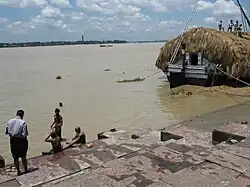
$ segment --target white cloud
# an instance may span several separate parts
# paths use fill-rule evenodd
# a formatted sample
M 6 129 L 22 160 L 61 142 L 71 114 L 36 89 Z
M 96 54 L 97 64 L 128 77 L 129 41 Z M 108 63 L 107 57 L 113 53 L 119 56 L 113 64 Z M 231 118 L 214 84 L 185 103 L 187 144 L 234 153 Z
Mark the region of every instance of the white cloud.
M 40 14 L 33 18 L 28 21 L 19 21 L 11 23 L 8 27 L 14 35 L 15 34 L 22 35 L 30 33 L 28 32 L 33 32 L 34 29 L 41 30 L 47 29 L 49 31 L 58 29 L 64 32 L 72 32 L 76 31 L 71 27 L 71 25 L 67 23 L 65 23 L 65 17 L 62 13 L 60 9 L 55 7 L 48 6 L 43 9 L 42 9 Z
M 87 17 L 84 13 L 80 12 L 73 12 L 71 15 L 72 20 L 77 20 L 75 21 L 82 20 Z
M 218 16 L 238 16 L 240 15 L 240 11 L 239 9 L 233 0 L 217 0 L 213 3 L 210 1 L 206 0 L 204 0 L 199 1 L 199 2 L 197 10 L 201 11 L 208 10 L 212 10 L 212 14 Z
M 43 7 L 47 5 L 48 4 L 46 0 L 21 0 L 20 5 L 20 6 L 24 8 L 27 7 Z
M 232 0 L 228 1 L 224 0 L 217 0 L 214 6 L 214 7 L 213 11 L 215 15 L 240 15 L 240 11 L 238 7 L 236 5 Z
M 167 21 L 160 21 L 160 23 L 158 24 L 168 26 L 174 25 L 177 25 L 182 24 L 182 21 L 173 20 L 169 20 Z
M 214 4 L 210 1 L 208 1 L 200 0 L 198 3 L 197 11 L 198 10 L 200 11 L 208 9 L 213 9 L 214 8 Z
M 1 5 L 4 6 L 19 7 L 23 8 L 30 7 L 43 7 L 48 5 L 47 1 L 45 0 L 0 0 L 0 7 Z
M 55 5 L 56 5 L 61 8 L 66 8 L 70 7 L 70 3 L 69 0 L 49 0 L 50 4 Z
M 138 6 L 140 6 L 146 8 L 151 8 L 153 11 L 158 12 L 166 12 L 168 10 L 166 1 L 162 0 L 164 1 L 151 1 L 143 0 L 135 1 L 137 0 L 132 0 L 130 1 L 129 2 L 129 3 L 134 4 Z M 126 3 L 126 0 L 125 1 Z
M 241 14 L 239 8 L 235 3 L 233 0 L 217 0 L 214 2 L 213 3 L 207 0 L 202 0 L 200 1 L 199 2 L 198 11 L 203 12 L 201 11 L 206 11 L 210 13 L 210 15 L 205 18 L 204 17 L 204 22 L 207 26 L 211 26 L 216 27 L 219 25 L 215 22 L 218 22 L 219 20 L 223 21 L 224 25 L 228 25 L 227 24 L 231 19 L 234 20 L 241 20 Z
M 209 24 L 213 24 L 216 23 L 216 18 L 214 17 L 207 17 L 204 19 L 205 23 Z
M 4 31 L 4 29 L 8 26 L 9 22 L 10 21 L 6 18 L 2 17 L 0 17 L 0 31 Z
M 49 6 L 47 7 L 41 11 L 41 15 L 45 17 L 46 18 L 55 18 L 63 16 L 60 9 L 59 8 L 55 8 L 53 7 Z
M 19 7 L 20 5 L 20 0 L 0 0 L 0 5 L 3 6 L 8 6 Z
M 4 24 L 8 22 L 8 19 L 3 17 L 0 17 L 0 24 Z
M 188 17 L 196 0 L 75 0 L 76 8 L 72 5 L 69 0 L 0 0 L 0 5 L 26 8 L 39 7 L 41 11 L 32 17 L 11 22 L 5 22 L 4 29 L 8 24 L 8 29 L 5 29 L 7 36 L 13 33 L 27 35 L 27 37 L 38 37 L 42 36 L 46 37 L 57 38 L 61 35 L 67 40 L 73 37 L 78 38 L 79 33 L 85 32 L 90 39 L 114 39 L 118 38 L 123 39 L 167 39 L 181 33 L 186 23 L 186 17 Z M 235 19 L 240 16 L 238 7 L 234 4 L 232 0 L 200 0 L 195 17 L 190 24 L 190 28 L 201 26 L 210 26 L 217 27 L 216 21 L 220 19 L 227 23 L 229 19 Z M 177 20 L 179 14 L 184 15 L 185 20 Z M 204 11 L 206 17 L 202 16 Z M 0 20 L 0 25 L 4 22 Z M 4 33 L 2 28 L 1 33 Z M 50 34 L 54 32 L 55 34 Z
M 150 16 L 137 12 L 138 13 L 136 13 L 132 15 L 125 15 L 123 18 L 126 20 L 130 20 L 130 22 L 134 22 L 133 21 L 137 22 L 146 21 L 150 21 L 151 20 Z
M 189 5 L 192 4 L 197 1 L 195 0 L 150 0 L 152 1 L 146 0 L 121 0 L 119 1 L 125 4 L 129 4 L 137 6 L 144 8 L 150 9 L 155 12 L 159 12 L 164 13 L 169 12 L 173 12 L 177 10 L 184 10 L 191 6 Z
M 124 4 L 122 3 L 118 0 L 108 0 L 110 1 L 102 0 L 76 0 L 76 4 L 78 7 L 83 9 L 89 12 L 96 12 L 107 15 L 121 14 L 128 15 L 135 14 L 141 11 L 141 8 L 138 7 L 130 4 Z

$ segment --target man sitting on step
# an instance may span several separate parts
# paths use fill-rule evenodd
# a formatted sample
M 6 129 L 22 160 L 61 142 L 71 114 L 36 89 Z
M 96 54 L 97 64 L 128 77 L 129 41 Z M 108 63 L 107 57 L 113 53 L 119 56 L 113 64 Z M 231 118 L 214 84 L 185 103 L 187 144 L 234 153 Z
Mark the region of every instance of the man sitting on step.
M 61 139 L 55 131 L 52 131 L 49 136 L 45 139 L 45 142 L 47 142 L 51 143 L 52 147 L 52 150 L 48 152 L 42 152 L 43 155 L 48 155 L 57 153 L 62 151 Z
M 72 142 L 67 142 L 67 144 L 70 144 L 68 146 L 63 149 L 66 149 L 75 145 L 79 145 L 86 144 L 86 136 L 84 132 L 83 132 L 79 126 L 78 125 L 75 129 L 75 136 L 72 140 Z

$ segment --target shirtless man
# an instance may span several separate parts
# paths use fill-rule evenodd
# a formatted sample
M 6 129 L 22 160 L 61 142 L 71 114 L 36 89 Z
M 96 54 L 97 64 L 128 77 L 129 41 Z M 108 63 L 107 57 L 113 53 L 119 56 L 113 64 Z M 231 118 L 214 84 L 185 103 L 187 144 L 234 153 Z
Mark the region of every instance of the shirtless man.
M 60 114 L 60 109 L 56 108 L 55 110 L 54 121 L 52 125 L 51 124 L 51 129 L 56 132 L 57 136 L 59 136 L 59 137 L 62 142 L 62 137 L 61 135 L 62 131 L 63 119 L 61 115 Z
M 68 146 L 63 149 L 66 149 L 73 146 L 73 145 L 77 144 L 81 145 L 82 144 L 86 144 L 86 136 L 84 132 L 83 132 L 79 126 L 78 125 L 75 129 L 75 134 L 76 132 L 74 139 L 73 137 L 72 142 L 67 142 L 67 144 L 70 144 Z
M 47 142 L 51 143 L 52 147 L 52 150 L 48 152 L 44 152 L 41 154 L 45 155 L 54 154 L 62 151 L 62 147 L 60 138 L 55 131 L 52 131 L 49 136 L 45 139 L 45 142 Z

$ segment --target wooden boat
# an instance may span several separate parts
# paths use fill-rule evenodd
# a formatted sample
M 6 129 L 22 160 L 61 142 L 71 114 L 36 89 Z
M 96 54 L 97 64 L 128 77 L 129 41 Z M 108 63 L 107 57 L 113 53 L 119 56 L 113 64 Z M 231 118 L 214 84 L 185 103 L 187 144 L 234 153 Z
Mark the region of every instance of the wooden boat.
M 170 84 L 170 88 L 172 88 L 187 84 L 193 85 L 206 86 L 211 86 L 223 84 L 231 84 L 231 82 L 226 78 L 226 74 L 234 74 L 226 71 L 229 69 L 230 70 L 239 68 L 238 63 L 235 58 L 230 59 L 234 65 L 234 67 L 227 67 L 228 62 L 228 53 L 234 54 L 233 52 L 225 46 L 219 56 L 219 51 L 215 51 L 215 49 L 212 43 L 216 43 L 218 41 L 213 38 L 209 40 L 207 36 L 208 35 L 215 32 L 210 29 L 200 28 L 202 29 L 197 28 L 196 30 L 190 31 L 186 36 L 185 34 L 175 39 L 165 46 L 160 54 L 156 63 L 156 66 L 161 69 L 166 74 Z M 247 36 L 246 29 L 247 24 L 250 28 L 250 22 L 241 5 L 239 0 L 237 0 L 237 4 L 242 14 L 242 22 L 244 27 L 244 31 Z M 220 39 L 223 37 L 227 37 L 230 41 L 232 37 L 228 35 L 233 33 L 229 32 L 227 36 L 221 32 L 214 30 L 219 33 L 215 33 L 217 34 L 219 39 L 217 45 L 217 50 L 219 45 L 229 45 Z M 248 43 L 248 39 L 245 35 L 243 39 L 241 35 L 240 39 L 236 38 L 234 39 L 242 43 L 244 42 Z M 191 42 L 188 50 L 186 50 L 186 46 L 184 42 L 183 42 L 184 38 L 187 43 Z M 177 52 L 180 46 L 181 43 L 182 47 L 181 54 Z M 238 82 L 233 79 L 235 86 L 240 86 Z M 172 46 L 176 46 L 177 50 L 173 52 Z M 170 61 L 166 61 L 168 60 L 171 52 L 173 57 L 171 57 Z M 247 49 L 239 48 L 243 51 L 248 51 Z M 175 40 L 179 44 L 175 45 Z M 243 69 L 243 71 L 248 71 L 250 70 Z M 203 46 L 209 46 L 209 49 Z M 222 63 L 224 67 L 222 69 Z M 198 52 L 202 51 L 203 53 Z M 199 51 L 192 51 L 197 50 Z
M 172 88 L 187 84 L 192 85 L 209 86 L 214 85 L 218 85 L 223 81 L 225 77 L 221 72 L 217 71 L 217 69 L 218 65 L 215 64 L 208 61 L 207 59 L 203 58 L 201 53 L 191 52 L 193 53 L 186 53 L 183 55 L 183 59 L 179 60 L 173 64 L 169 64 L 166 73 L 170 84 L 170 88 Z

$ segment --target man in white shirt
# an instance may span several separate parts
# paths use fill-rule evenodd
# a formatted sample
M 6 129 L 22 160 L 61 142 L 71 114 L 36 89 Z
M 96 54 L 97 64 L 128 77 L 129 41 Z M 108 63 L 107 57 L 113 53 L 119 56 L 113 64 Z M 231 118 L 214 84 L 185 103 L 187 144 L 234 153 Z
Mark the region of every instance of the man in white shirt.
M 219 31 L 223 31 L 224 30 L 222 21 L 220 21 L 218 26 L 219 30 Z
M 20 175 L 21 173 L 19 166 L 19 158 L 23 159 L 22 160 L 22 163 L 24 167 L 26 173 L 28 172 L 26 154 L 27 156 L 28 146 L 28 140 L 27 138 L 28 134 L 28 130 L 26 122 L 23 119 L 24 115 L 24 111 L 22 110 L 18 110 L 15 118 L 11 119 L 7 122 L 7 126 L 6 129 L 5 134 L 8 134 L 10 138 L 10 145 L 12 156 L 13 157 L 15 166 L 17 170 L 17 174 Z
M 228 27 L 228 32 L 232 32 L 233 31 L 233 27 L 234 25 L 233 20 L 230 20 Z

